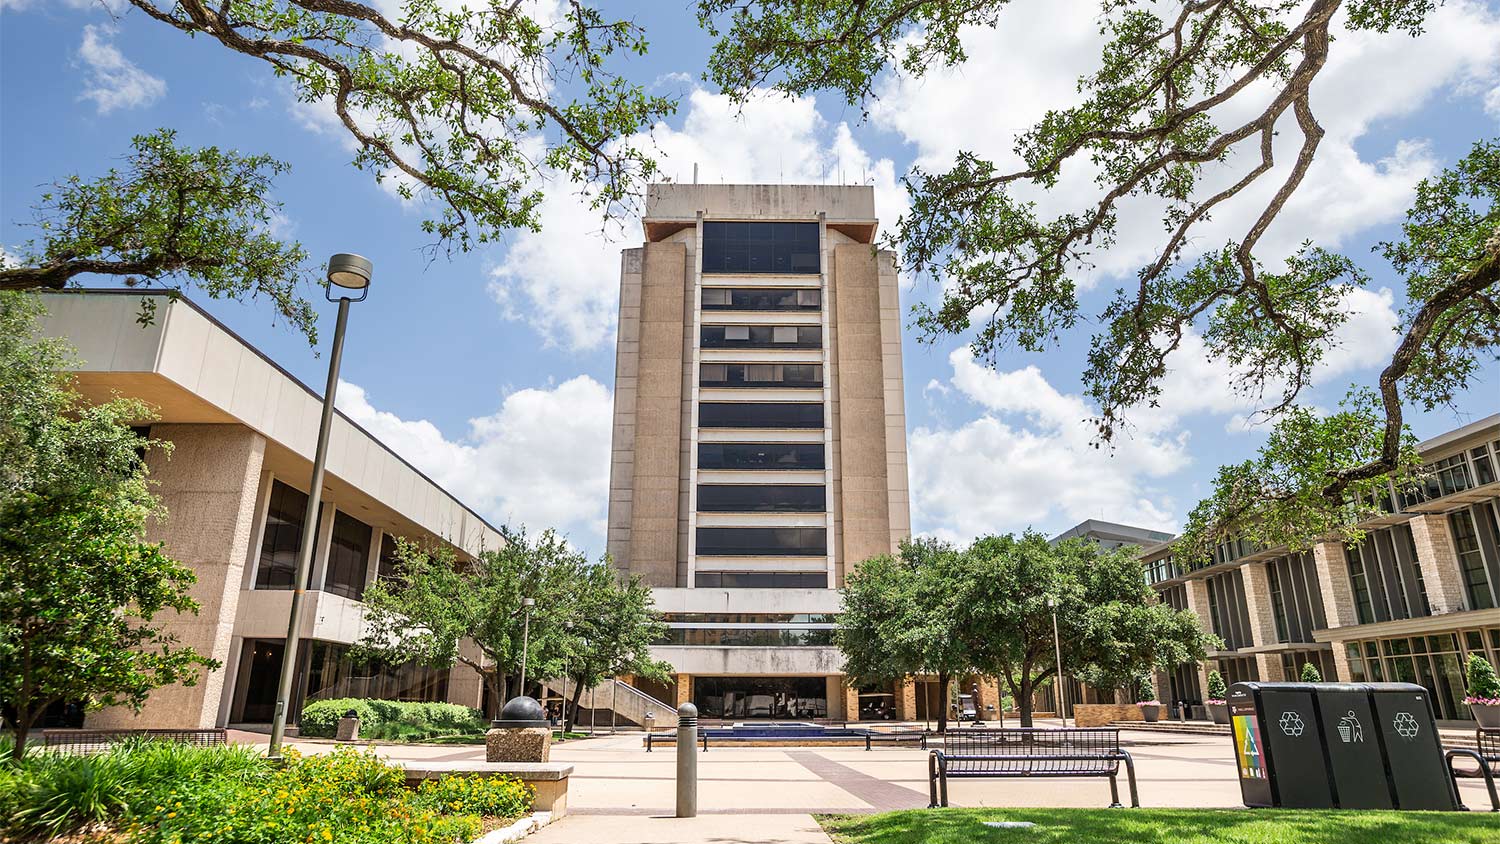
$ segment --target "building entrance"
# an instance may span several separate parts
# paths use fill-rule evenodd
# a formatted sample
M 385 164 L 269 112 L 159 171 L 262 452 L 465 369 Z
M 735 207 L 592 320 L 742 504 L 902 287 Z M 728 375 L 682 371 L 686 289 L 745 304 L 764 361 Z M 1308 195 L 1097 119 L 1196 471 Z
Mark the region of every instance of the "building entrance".
M 825 677 L 728 677 L 696 676 L 692 678 L 694 704 L 698 707 L 700 717 L 729 720 L 749 720 L 753 719 L 782 720 L 827 717 L 827 688 Z

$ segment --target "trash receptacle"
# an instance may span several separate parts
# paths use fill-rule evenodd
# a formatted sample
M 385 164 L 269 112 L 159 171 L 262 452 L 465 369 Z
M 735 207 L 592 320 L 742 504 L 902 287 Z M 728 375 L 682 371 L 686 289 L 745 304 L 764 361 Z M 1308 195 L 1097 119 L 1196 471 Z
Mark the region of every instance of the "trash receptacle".
M 1267 684 L 1247 682 L 1232 685 L 1227 696 L 1243 802 L 1252 807 L 1331 808 L 1336 806 L 1324 754 L 1311 684 Z
M 1313 684 L 1244 682 L 1232 685 L 1227 694 L 1244 805 L 1255 807 L 1333 808 L 1382 808 L 1452 810 L 1458 808 L 1456 790 L 1446 768 L 1427 689 L 1410 683 Z
M 1385 771 L 1385 760 L 1368 687 L 1362 684 L 1321 684 L 1316 691 L 1322 729 L 1339 808 L 1358 809 L 1394 808 L 1394 804 Z

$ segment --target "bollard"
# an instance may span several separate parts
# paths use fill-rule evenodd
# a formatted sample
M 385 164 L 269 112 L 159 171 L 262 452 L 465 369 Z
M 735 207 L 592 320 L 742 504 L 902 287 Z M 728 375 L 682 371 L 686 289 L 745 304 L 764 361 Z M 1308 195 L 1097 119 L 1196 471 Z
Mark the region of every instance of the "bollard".
M 676 818 L 697 817 L 697 766 L 698 710 L 691 702 L 681 704 L 678 708 Z

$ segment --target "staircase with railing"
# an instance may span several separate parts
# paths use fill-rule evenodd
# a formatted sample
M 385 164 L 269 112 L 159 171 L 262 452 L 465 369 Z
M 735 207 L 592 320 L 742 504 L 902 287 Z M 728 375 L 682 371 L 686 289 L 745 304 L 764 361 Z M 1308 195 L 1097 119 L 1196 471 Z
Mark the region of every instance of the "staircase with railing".
M 648 713 L 652 716 L 654 729 L 672 729 L 676 727 L 677 719 L 675 705 L 660 700 L 620 680 L 611 678 L 591 688 L 585 687 L 580 698 L 576 725 L 582 728 L 631 727 L 645 727 Z M 571 702 L 576 684 L 572 679 L 545 681 L 547 693 Z

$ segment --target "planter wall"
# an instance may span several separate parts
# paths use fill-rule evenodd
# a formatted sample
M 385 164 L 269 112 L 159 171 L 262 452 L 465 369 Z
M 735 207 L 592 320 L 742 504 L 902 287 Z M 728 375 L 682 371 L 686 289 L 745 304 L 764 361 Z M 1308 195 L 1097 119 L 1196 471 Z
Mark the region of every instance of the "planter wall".
M 1074 725 L 1078 727 L 1091 727 L 1106 726 L 1115 721 L 1125 721 L 1144 722 L 1140 707 L 1134 704 L 1081 704 L 1073 706 Z

